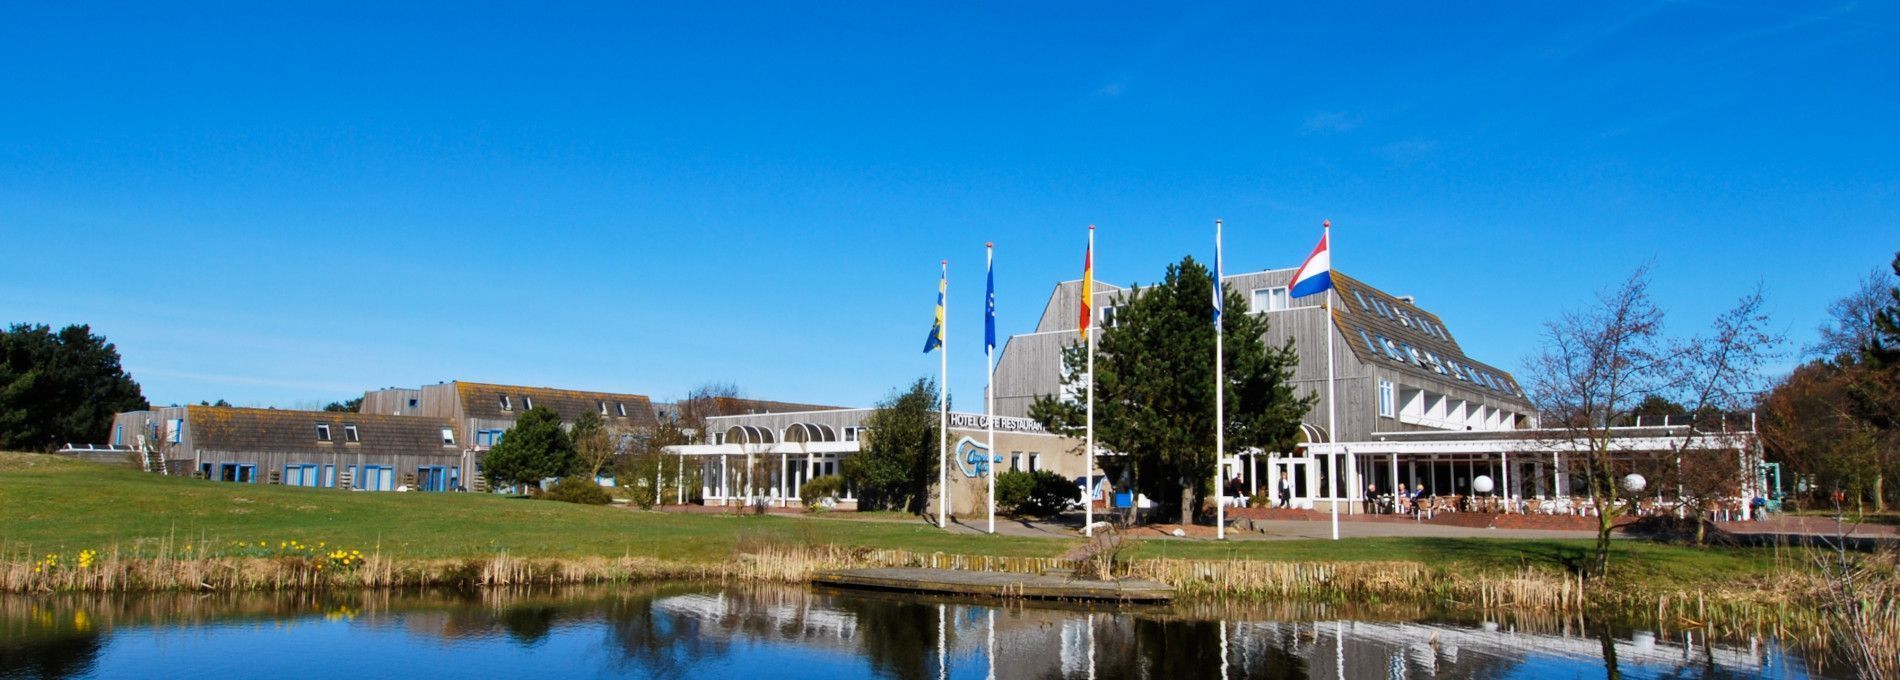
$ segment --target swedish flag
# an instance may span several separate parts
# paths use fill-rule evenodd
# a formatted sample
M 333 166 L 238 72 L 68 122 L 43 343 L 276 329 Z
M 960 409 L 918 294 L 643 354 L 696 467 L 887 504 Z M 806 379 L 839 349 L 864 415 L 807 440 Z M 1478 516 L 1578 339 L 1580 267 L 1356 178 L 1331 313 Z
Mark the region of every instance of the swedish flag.
M 940 280 L 938 297 L 935 310 L 935 321 L 930 330 L 923 352 L 928 353 L 941 347 L 944 343 L 945 297 L 947 289 L 947 269 Z

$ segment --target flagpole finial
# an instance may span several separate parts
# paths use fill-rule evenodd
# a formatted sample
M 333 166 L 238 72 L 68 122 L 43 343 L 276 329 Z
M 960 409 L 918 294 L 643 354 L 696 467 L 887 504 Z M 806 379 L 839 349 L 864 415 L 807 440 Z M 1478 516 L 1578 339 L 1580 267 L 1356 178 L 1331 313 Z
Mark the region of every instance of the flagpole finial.
M 1095 225 L 1091 224 L 1088 228 L 1092 231 L 1096 229 Z
M 1327 220 L 1323 220 L 1323 228 L 1330 228 L 1330 221 L 1328 218 Z
M 944 260 L 940 260 L 940 265 L 947 265 L 947 259 L 942 259 Z
M 985 246 L 987 247 L 985 248 L 993 248 L 993 242 L 986 242 Z

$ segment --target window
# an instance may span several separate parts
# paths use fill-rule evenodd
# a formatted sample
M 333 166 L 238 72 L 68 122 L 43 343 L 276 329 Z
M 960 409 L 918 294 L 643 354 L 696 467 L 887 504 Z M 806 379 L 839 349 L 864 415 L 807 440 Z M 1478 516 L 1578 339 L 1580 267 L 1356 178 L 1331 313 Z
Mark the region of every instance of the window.
M 318 487 L 322 484 L 319 475 L 319 466 L 312 464 L 289 464 L 284 467 L 282 484 L 286 486 Z
M 1356 288 L 1351 292 L 1357 300 L 1361 308 L 1368 312 L 1374 311 L 1368 303 L 1365 297 Z
M 331 434 L 330 425 L 323 423 L 318 423 L 315 427 L 318 441 L 331 441 Z
M 1279 311 L 1290 308 L 1290 300 L 1287 287 L 1272 287 L 1253 290 L 1252 311 L 1256 312 Z
M 407 400 L 408 406 L 410 409 L 418 408 L 419 404 L 419 399 L 415 398 L 411 398 Z
M 441 428 L 440 431 L 442 444 L 445 446 L 451 446 L 455 444 L 453 428 Z
M 1101 308 L 1100 321 L 1100 326 L 1105 327 L 1115 327 L 1117 324 L 1117 315 L 1118 307 L 1114 306 L 1105 306 Z
M 616 402 L 616 407 L 618 414 L 623 417 L 627 417 L 627 410 L 624 402 Z
M 534 409 L 532 398 L 524 395 L 522 402 L 523 402 L 524 409 Z
M 1040 469 L 1040 454 L 1032 452 L 1028 454 L 1028 466 L 1027 470 L 1030 472 L 1034 472 Z
M 344 424 L 344 430 L 346 441 L 350 443 L 360 443 L 360 434 L 358 428 L 355 424 Z
M 1448 373 L 1447 369 L 1435 353 L 1428 350 L 1424 352 L 1429 361 L 1433 370 L 1442 375 Z
M 1379 342 L 1384 348 L 1387 355 L 1390 359 L 1401 362 L 1406 361 L 1400 350 L 1398 344 L 1382 335 L 1376 337 Z
M 506 395 L 501 395 L 499 398 L 499 405 L 502 411 L 512 411 L 512 406 L 510 397 Z
M 609 415 L 608 405 L 603 399 L 602 401 L 597 401 L 598 410 L 600 415 L 605 416 Z
M 476 444 L 479 446 L 492 446 L 500 442 L 503 437 L 504 430 L 496 429 L 485 429 L 476 431 Z
M 859 441 L 859 427 L 848 427 L 843 427 L 843 441 L 850 442 Z
M 323 466 L 323 476 L 321 482 L 322 488 L 335 488 L 336 474 L 335 465 L 331 464 L 327 464 Z
M 184 420 L 180 418 L 169 419 L 166 436 L 169 442 L 175 444 L 181 442 L 182 431 L 184 428 Z
M 1363 327 L 1354 327 L 1370 351 L 1376 355 L 1380 349 L 1376 346 L 1371 337 Z
M 1379 415 L 1390 418 L 1395 416 L 1395 385 L 1390 381 L 1381 379 L 1378 383 L 1378 393 Z
M 113 444 L 116 445 L 124 445 L 124 428 L 121 424 L 114 427 Z
M 1389 318 L 1393 317 L 1391 309 L 1385 301 L 1374 296 L 1373 301 L 1377 309 L 1380 314 Z
M 1412 327 L 1413 325 L 1411 317 L 1404 309 L 1401 308 L 1396 310 L 1395 309 L 1398 320 L 1403 326 Z

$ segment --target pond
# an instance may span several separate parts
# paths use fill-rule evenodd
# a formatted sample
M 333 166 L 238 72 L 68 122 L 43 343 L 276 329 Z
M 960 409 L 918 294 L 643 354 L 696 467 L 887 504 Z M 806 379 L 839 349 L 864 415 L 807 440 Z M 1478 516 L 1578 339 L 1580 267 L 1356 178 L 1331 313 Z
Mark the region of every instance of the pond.
M 950 599 L 786 587 L 656 584 L 607 588 L 457 592 L 394 591 L 284 594 L 135 595 L 93 594 L 0 597 L 0 678 L 129 677 L 415 678 L 453 674 L 532 677 L 1011 678 L 1627 678 L 1826 677 L 1800 654 L 1764 639 L 1709 642 L 1694 634 L 1596 629 L 1574 619 L 1526 615 L 1503 620 L 1465 620 L 1401 608 L 1353 609 L 1317 605 L 1236 607 L 1201 605 L 1132 608 Z

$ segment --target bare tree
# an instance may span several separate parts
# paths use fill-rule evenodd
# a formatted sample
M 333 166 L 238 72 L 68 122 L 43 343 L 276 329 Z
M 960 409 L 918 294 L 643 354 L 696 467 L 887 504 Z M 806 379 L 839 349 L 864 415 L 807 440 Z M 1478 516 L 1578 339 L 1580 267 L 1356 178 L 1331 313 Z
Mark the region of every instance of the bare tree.
M 675 402 L 672 416 L 678 427 L 695 443 L 710 443 L 712 433 L 707 432 L 707 422 L 710 417 L 739 414 L 743 403 L 740 390 L 735 384 L 727 382 L 709 382 L 693 389 L 683 398 Z
M 1550 445 L 1584 456 L 1587 485 L 1598 521 L 1598 537 L 1591 572 L 1599 577 L 1607 575 L 1611 532 L 1624 509 L 1619 501 L 1616 470 L 1613 459 L 1614 425 L 1623 420 L 1647 397 L 1669 386 L 1668 354 L 1662 334 L 1663 312 L 1653 304 L 1648 292 L 1648 267 L 1639 268 L 1621 285 L 1598 293 L 1592 305 L 1567 312 L 1545 325 L 1543 349 L 1529 361 L 1533 390 L 1542 420 L 1554 426 Z
M 1684 436 L 1673 440 L 1671 473 L 1677 483 L 1679 500 L 1691 507 L 1705 507 L 1734 492 L 1743 504 L 1751 501 L 1747 494 L 1758 445 L 1752 434 L 1738 427 L 1729 428 L 1726 415 L 1747 410 L 1757 402 L 1765 384 L 1765 367 L 1783 356 L 1784 337 L 1769 330 L 1764 295 L 1759 287 L 1714 321 L 1708 335 L 1693 337 L 1676 342 L 1663 365 L 1672 377 L 1671 391 L 1680 396 L 1692 420 Z M 1698 544 L 1706 540 L 1706 523 L 1698 519 L 1695 530 Z
M 665 449 L 670 446 L 688 444 L 689 438 L 670 415 L 661 419 L 652 430 L 637 433 L 629 432 L 618 435 L 622 452 L 616 467 L 616 475 L 636 505 L 646 509 L 665 502 L 668 488 L 686 483 L 681 466 L 669 468 Z
M 598 477 L 601 472 L 609 467 L 617 451 L 615 432 L 596 414 L 589 411 L 576 420 L 572 433 L 572 438 L 577 454 L 576 463 L 578 472 L 583 472 L 591 477 Z
M 1828 310 L 1829 322 L 1818 328 L 1820 341 L 1804 349 L 1816 358 L 1834 360 L 1843 357 L 1855 357 L 1871 344 L 1876 334 L 1876 319 L 1888 299 L 1888 291 L 1883 272 L 1876 268 L 1862 277 L 1852 292 L 1829 305 Z

